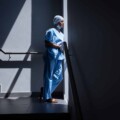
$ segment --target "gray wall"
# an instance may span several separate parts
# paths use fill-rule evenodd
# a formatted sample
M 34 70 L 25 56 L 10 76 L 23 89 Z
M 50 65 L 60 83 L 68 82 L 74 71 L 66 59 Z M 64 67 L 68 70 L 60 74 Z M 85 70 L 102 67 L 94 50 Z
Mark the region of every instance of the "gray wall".
M 44 43 L 44 38 L 45 32 L 48 28 L 52 27 L 52 23 L 53 17 L 57 14 L 63 15 L 63 5 L 62 0 L 57 1 L 55 0 L 0 0 L 0 48 L 6 52 L 23 52 L 38 51 L 43 53 L 43 54 L 37 55 L 10 55 L 11 57 L 9 61 L 9 56 L 4 54 L 0 51 L 0 95 L 1 97 L 16 96 L 20 97 L 22 95 L 23 97 L 23 94 L 28 93 L 24 96 L 28 96 L 31 95 L 31 92 L 38 92 L 40 91 L 40 87 L 43 86 L 43 73 L 44 67 L 43 56 L 45 50 Z M 62 91 L 63 87 L 58 87 L 57 91 Z
M 66 61 L 66 57 L 64 60 L 64 99 L 66 102 L 67 103 L 68 103 L 69 95 L 69 77 L 67 65 Z M 68 0 L 64 0 L 63 3 L 63 7 L 64 21 L 64 39 L 68 44 L 68 4 L 67 6 Z
M 119 55 L 120 49 L 119 44 L 120 46 L 120 14 L 119 5 L 116 0 L 111 2 L 107 0 L 104 1 L 100 0 L 94 1 L 96 0 L 83 0 L 79 1 L 69 0 L 68 3 L 68 36 L 70 51 L 72 55 L 71 58 L 75 79 L 77 84 L 83 117 L 84 120 L 116 120 L 120 119 L 119 113 L 120 103 L 120 59 Z M 69 103 L 72 105 L 72 102 Z M 71 102 L 71 95 L 70 100 Z

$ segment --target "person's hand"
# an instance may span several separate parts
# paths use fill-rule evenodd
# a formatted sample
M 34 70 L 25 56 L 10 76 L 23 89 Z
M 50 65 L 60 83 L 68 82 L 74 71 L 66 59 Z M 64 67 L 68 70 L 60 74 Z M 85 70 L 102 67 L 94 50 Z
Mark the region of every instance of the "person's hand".
M 59 48 L 61 52 L 64 52 L 63 45 L 62 44 L 58 46 L 61 48 Z

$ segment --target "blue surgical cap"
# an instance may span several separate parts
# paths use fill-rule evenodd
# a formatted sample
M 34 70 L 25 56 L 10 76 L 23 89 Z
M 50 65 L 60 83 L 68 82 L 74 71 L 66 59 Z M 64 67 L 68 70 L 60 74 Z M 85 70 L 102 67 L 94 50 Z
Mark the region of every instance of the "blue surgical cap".
M 53 20 L 53 24 L 55 25 L 64 20 L 64 18 L 62 16 L 58 15 L 56 15 Z

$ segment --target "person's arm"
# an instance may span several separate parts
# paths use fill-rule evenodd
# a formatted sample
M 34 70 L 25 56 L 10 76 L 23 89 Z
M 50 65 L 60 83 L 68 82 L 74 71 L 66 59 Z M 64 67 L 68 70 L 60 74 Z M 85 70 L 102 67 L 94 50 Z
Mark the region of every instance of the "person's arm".
M 60 49 L 60 46 L 57 45 L 52 43 L 45 40 L 45 46 L 47 47 L 51 47 L 55 48 Z

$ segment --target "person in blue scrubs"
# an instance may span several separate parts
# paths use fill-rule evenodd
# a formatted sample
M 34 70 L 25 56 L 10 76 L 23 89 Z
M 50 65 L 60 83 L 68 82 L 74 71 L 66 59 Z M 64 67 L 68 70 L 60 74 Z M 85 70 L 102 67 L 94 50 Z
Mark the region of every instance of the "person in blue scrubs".
M 64 34 L 61 32 L 64 26 L 64 18 L 62 16 L 58 15 L 56 15 L 53 20 L 53 23 L 54 27 L 47 30 L 45 36 L 45 44 L 46 50 L 45 57 L 44 62 L 45 60 L 44 75 L 44 79 L 43 86 L 44 84 L 43 91 L 43 101 L 48 102 L 55 103 L 58 101 L 54 98 L 52 98 L 52 94 L 55 90 L 61 81 L 62 81 L 63 77 L 62 73 L 63 71 L 62 65 L 64 58 L 63 48 Z

